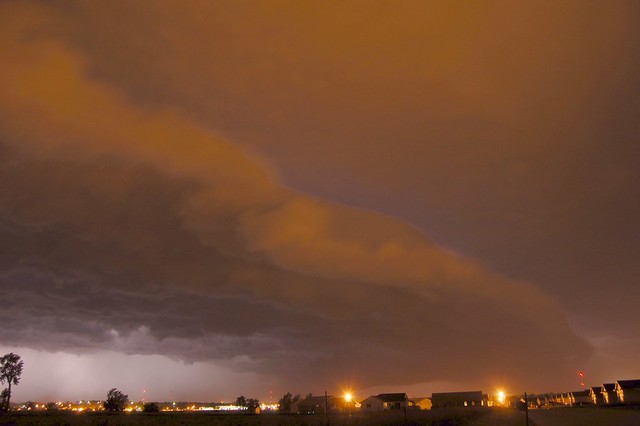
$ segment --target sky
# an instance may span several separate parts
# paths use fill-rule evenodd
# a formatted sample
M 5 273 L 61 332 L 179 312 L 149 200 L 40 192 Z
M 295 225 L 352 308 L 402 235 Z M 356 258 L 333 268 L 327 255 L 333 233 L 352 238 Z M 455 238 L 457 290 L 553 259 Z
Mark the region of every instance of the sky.
M 393 390 L 420 397 L 437 391 L 506 389 L 512 393 L 578 390 L 580 370 L 590 385 L 640 377 L 640 342 L 637 338 L 640 264 L 640 140 L 640 6 L 636 1 L 583 2 L 265 1 L 84 1 L 50 2 L 8 0 L 0 4 L 0 316 L 0 353 L 18 352 L 26 362 L 21 382 L 14 390 L 14 400 L 99 399 L 115 386 L 134 399 L 220 401 L 243 395 L 266 400 L 285 394 L 353 391 L 357 397 Z

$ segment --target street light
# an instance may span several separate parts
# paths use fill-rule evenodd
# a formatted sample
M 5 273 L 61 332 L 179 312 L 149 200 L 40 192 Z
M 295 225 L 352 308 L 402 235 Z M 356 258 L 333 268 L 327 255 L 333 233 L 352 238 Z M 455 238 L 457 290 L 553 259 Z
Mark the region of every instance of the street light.
M 344 397 L 346 404 L 347 412 L 349 415 L 350 417 L 351 413 L 351 407 L 352 395 L 350 391 L 346 391 L 348 392 L 345 392 Z

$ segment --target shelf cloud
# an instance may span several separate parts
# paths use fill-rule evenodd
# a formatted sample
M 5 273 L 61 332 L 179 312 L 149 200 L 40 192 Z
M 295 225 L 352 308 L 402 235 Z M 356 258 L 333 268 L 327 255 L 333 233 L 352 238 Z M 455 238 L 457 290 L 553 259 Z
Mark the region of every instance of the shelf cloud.
M 5 3 L 0 41 L 4 55 L 0 76 L 2 144 L 0 218 L 3 302 L 1 340 L 4 344 L 71 353 L 110 350 L 131 354 L 159 354 L 190 362 L 205 361 L 278 377 L 283 383 L 311 385 L 333 377 L 351 377 L 363 385 L 396 384 L 443 380 L 477 383 L 498 373 L 533 383 L 532 368 L 521 361 L 532 358 L 558 372 L 589 354 L 589 345 L 573 332 L 553 300 L 531 285 L 504 278 L 475 261 L 451 253 L 437 246 L 418 230 L 394 218 L 321 200 L 285 188 L 259 159 L 175 109 L 132 102 L 120 89 L 93 78 L 82 54 L 45 30 L 50 19 L 41 7 L 23 8 Z

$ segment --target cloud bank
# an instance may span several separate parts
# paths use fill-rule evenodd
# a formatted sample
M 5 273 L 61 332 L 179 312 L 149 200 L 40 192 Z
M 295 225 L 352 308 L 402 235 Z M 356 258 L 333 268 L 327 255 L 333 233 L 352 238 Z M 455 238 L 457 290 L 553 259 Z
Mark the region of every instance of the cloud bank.
M 389 217 L 320 200 L 282 187 L 266 163 L 177 109 L 135 102 L 122 90 L 92 76 L 85 57 L 52 31 L 54 19 L 44 7 L 10 3 L 2 5 L 0 28 L 0 153 L 0 286 L 3 290 L 0 337 L 1 344 L 75 353 L 109 350 L 129 354 L 159 354 L 190 362 L 210 362 L 276 379 L 282 386 L 306 388 L 348 380 L 364 386 L 405 384 L 446 380 L 477 386 L 498 375 L 524 386 L 545 386 L 554 375 L 560 378 L 591 353 L 588 344 L 573 332 L 554 301 L 531 285 L 507 279 L 474 262 L 441 249 L 413 227 Z M 546 378 L 537 377 L 538 365 L 545 365 Z

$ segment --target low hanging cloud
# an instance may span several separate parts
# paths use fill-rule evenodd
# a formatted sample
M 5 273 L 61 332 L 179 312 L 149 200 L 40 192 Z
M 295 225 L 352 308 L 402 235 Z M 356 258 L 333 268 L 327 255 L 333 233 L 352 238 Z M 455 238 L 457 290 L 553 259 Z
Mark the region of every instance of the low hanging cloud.
M 389 217 L 312 198 L 280 186 L 264 164 L 177 110 L 136 105 L 121 90 L 90 78 L 82 55 L 43 30 L 51 19 L 43 9 L 9 3 L 0 12 L 0 153 L 0 286 L 3 290 L 0 337 L 3 344 L 82 353 L 98 350 L 114 350 L 130 354 L 160 354 L 188 361 L 208 361 L 277 377 L 283 384 L 305 386 L 347 377 L 365 386 L 447 380 L 476 385 L 500 374 L 525 385 L 543 385 L 534 372 L 543 364 L 550 375 L 560 377 L 591 352 L 586 342 L 575 335 L 553 301 L 531 285 L 506 279 L 471 261 L 442 250 L 411 226 Z

